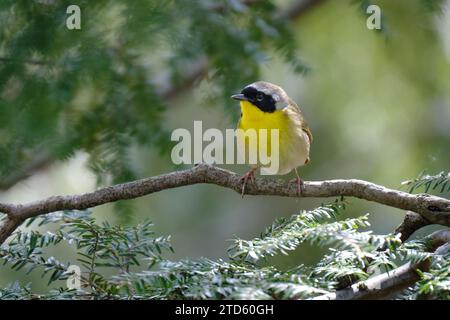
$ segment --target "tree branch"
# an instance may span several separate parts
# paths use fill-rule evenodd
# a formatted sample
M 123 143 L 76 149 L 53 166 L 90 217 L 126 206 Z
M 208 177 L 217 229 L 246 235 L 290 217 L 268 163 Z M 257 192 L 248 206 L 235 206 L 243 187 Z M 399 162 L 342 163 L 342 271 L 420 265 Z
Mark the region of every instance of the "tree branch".
M 423 261 L 419 264 L 415 264 L 407 263 L 397 268 L 386 273 L 381 274 L 365 281 L 359 282 L 348 288 L 313 298 L 312 300 L 367 300 L 387 298 L 396 293 L 404 289 L 418 281 L 420 277 L 416 270 L 419 269 L 424 270 L 429 268 L 429 261 Z
M 3 223 L 0 229 L 0 244 L 2 244 L 16 229 L 20 226 L 23 221 L 9 217 L 7 217 Z
M 291 4 L 283 11 L 279 15 L 281 19 L 285 19 L 294 20 L 317 5 L 318 5 L 324 2 L 324 0 L 307 0 L 303 1 L 295 1 Z
M 93 192 L 80 195 L 64 196 L 55 196 L 46 199 L 25 204 L 0 204 L 0 211 L 8 215 L 8 219 L 16 221 L 23 221 L 29 218 L 52 212 L 66 210 L 81 210 L 120 200 L 136 198 L 163 190 L 202 183 L 211 184 L 231 189 L 240 193 L 242 185 L 241 176 L 233 172 L 205 164 L 199 164 L 190 169 L 168 173 L 162 175 L 111 186 L 99 189 Z M 350 179 L 348 180 L 333 180 L 304 182 L 301 197 L 334 197 L 343 196 L 354 197 L 376 202 L 393 207 L 417 212 L 433 223 L 450 226 L 450 200 L 425 194 L 416 195 L 383 187 L 363 180 Z M 276 180 L 264 178 L 257 178 L 254 183 L 246 184 L 246 195 L 257 195 L 293 197 L 297 197 L 297 187 L 282 180 Z M 14 229 L 10 228 L 7 232 L 0 230 L 0 244 L 4 242 Z
M 222 13 L 226 10 L 227 6 L 223 3 L 219 3 L 221 2 L 217 3 L 214 3 L 210 5 L 209 5 L 208 9 L 211 11 Z M 242 1 L 238 1 L 244 6 L 249 6 L 259 3 L 257 2 L 261 2 L 261 0 L 240 0 Z
M 41 60 L 27 59 L 23 60 L 19 60 L 14 58 L 8 57 L 0 57 L 0 62 L 10 63 L 14 63 L 18 62 L 27 64 L 40 65 L 44 65 L 49 64 L 46 62 Z
M 419 214 L 415 212 L 411 211 L 407 211 L 405 215 L 405 217 L 402 223 L 395 229 L 394 233 L 398 234 L 399 233 L 401 234 L 400 239 L 403 242 L 407 240 L 414 232 L 421 228 L 431 224 L 430 222 Z
M 35 172 L 44 168 L 50 164 L 53 159 L 51 155 L 44 151 L 40 153 L 36 152 L 31 161 L 17 171 L 0 181 L 0 191 L 9 189 L 13 186 L 18 182 L 23 180 L 31 176 Z
M 345 289 L 313 298 L 313 300 L 351 300 L 384 299 L 388 298 L 412 285 L 421 278 L 417 270 L 424 271 L 428 271 L 431 264 L 430 258 L 415 264 L 409 262 L 393 270 L 376 276 L 364 281 L 359 282 Z M 449 243 L 450 239 L 450 230 L 442 230 L 433 233 L 425 238 L 428 244 L 429 251 L 434 251 L 436 255 L 445 255 L 450 249 Z

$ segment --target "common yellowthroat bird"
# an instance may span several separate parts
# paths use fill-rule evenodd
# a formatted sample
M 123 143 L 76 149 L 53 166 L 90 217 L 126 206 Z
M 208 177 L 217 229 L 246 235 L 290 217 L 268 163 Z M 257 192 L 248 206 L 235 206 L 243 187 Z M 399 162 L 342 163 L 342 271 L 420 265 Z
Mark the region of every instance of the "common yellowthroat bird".
M 310 146 L 313 139 L 312 134 L 304 117 L 299 107 L 286 93 L 282 88 L 274 84 L 263 81 L 257 81 L 245 87 L 240 94 L 236 94 L 230 97 L 240 101 L 241 115 L 237 128 L 245 132 L 249 129 L 253 129 L 258 132 L 262 129 L 269 131 L 272 129 L 279 129 L 279 154 L 278 167 L 276 171 L 267 173 L 283 175 L 295 170 L 297 187 L 297 194 L 300 195 L 303 182 L 298 174 L 297 167 L 305 165 L 310 161 Z M 243 182 L 242 189 L 242 197 L 245 192 L 245 187 L 249 179 L 254 183 L 254 174 L 257 168 L 262 166 L 258 161 L 256 164 L 252 165 L 250 170 L 241 178 Z M 262 148 L 266 152 L 270 153 L 270 137 L 266 140 L 258 139 L 256 148 L 258 153 Z M 240 134 L 238 129 L 237 138 L 241 146 L 245 146 L 245 151 L 248 151 L 248 145 L 247 136 Z

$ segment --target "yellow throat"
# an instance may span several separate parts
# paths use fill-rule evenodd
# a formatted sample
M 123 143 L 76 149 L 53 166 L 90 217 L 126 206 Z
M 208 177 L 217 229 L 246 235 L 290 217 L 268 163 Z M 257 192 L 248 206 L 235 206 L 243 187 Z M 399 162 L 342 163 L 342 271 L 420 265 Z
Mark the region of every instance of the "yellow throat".
M 271 113 L 261 111 L 258 107 L 247 101 L 240 101 L 242 115 L 237 128 L 245 130 L 252 128 L 257 130 L 260 129 L 280 129 L 280 136 L 282 131 L 288 128 L 289 124 L 289 120 L 285 113 L 284 114 L 281 110 L 277 110 Z
M 277 110 L 271 113 L 267 112 L 264 112 L 250 102 L 246 101 L 240 101 L 242 115 L 237 127 L 245 132 L 249 129 L 255 129 L 257 136 L 257 143 L 256 147 L 258 155 L 262 153 L 270 156 L 272 153 L 271 129 L 279 129 L 279 135 L 278 146 L 281 157 L 283 158 L 283 143 L 286 143 L 287 134 L 290 124 L 289 119 L 285 113 L 280 110 Z M 248 136 L 243 135 L 238 131 L 237 137 L 245 146 L 245 158 L 248 162 L 250 148 Z M 259 140 L 260 134 L 259 129 L 267 129 L 266 135 L 267 139 L 263 140 Z

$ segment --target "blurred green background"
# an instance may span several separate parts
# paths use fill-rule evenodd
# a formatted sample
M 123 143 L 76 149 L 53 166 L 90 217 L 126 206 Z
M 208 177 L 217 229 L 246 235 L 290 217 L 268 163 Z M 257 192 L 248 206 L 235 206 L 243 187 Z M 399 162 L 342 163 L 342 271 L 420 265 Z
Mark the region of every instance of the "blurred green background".
M 263 79 L 280 85 L 302 108 L 314 135 L 310 164 L 299 171 L 305 180 L 344 178 L 363 179 L 389 187 L 400 188 L 401 181 L 415 177 L 421 172 L 436 173 L 449 169 L 450 149 L 450 1 L 318 1 L 247 1 L 227 1 L 98 1 L 78 1 L 82 10 L 82 31 L 68 31 L 62 22 L 66 17 L 64 1 L 5 1 L 0 7 L 0 57 L 8 57 L 0 61 L 0 132 L 1 202 L 22 203 L 55 195 L 83 193 L 104 185 L 177 170 L 170 160 L 170 132 L 177 128 L 193 129 L 193 120 L 202 120 L 204 128 L 234 129 L 240 111 L 237 103 L 226 98 L 250 82 Z M 328 199 L 290 199 L 278 197 L 241 197 L 233 191 L 210 185 L 195 185 L 165 191 L 138 199 L 92 209 L 97 219 L 123 224 L 136 224 L 147 218 L 154 222 L 157 234 L 171 235 L 175 253 L 170 259 L 206 257 L 226 258 L 227 241 L 235 236 L 246 239 L 254 238 L 277 218 L 313 208 Z M 404 216 L 403 211 L 355 199 L 350 199 L 346 216 L 356 216 L 368 212 L 373 232 L 383 234 L 391 232 Z M 268 262 L 286 267 L 316 261 L 322 253 L 302 245 L 293 255 L 276 257 Z M 32 280 L 35 290 L 45 290 L 45 282 L 4 268 L 0 268 L 0 286 L 17 279 L 24 283 Z M 370 3 L 380 5 L 384 30 L 368 30 L 365 9 Z M 291 19 L 276 15 L 304 2 L 301 13 Z M 66 248 L 50 253 L 62 260 L 72 256 Z M 224 166 L 241 174 L 248 169 L 244 166 Z

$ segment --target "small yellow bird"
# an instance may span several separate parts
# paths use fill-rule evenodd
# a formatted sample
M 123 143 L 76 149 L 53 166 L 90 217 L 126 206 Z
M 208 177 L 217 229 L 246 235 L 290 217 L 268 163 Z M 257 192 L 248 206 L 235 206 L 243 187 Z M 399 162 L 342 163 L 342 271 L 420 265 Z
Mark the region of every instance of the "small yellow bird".
M 277 171 L 268 173 L 283 175 L 289 173 L 294 169 L 296 174 L 297 190 L 298 195 L 300 195 L 303 182 L 298 174 L 297 167 L 305 165 L 310 161 L 310 146 L 313 140 L 311 132 L 300 109 L 297 105 L 286 93 L 281 87 L 265 81 L 257 81 L 245 87 L 240 94 L 236 94 L 230 97 L 240 101 L 241 111 L 241 116 L 237 128 L 242 130 L 245 133 L 249 128 L 258 131 L 262 129 L 269 131 L 272 129 L 279 129 L 279 163 Z M 253 164 L 251 168 L 242 178 L 243 182 L 242 191 L 243 196 L 248 179 L 254 182 L 254 173 L 258 167 L 262 167 L 261 163 Z M 262 149 L 270 155 L 270 133 L 266 141 L 258 139 L 257 146 L 258 153 Z M 248 151 L 248 136 L 243 134 L 238 131 L 237 138 L 241 146 L 245 146 L 244 152 Z M 248 153 L 244 154 L 248 158 Z

